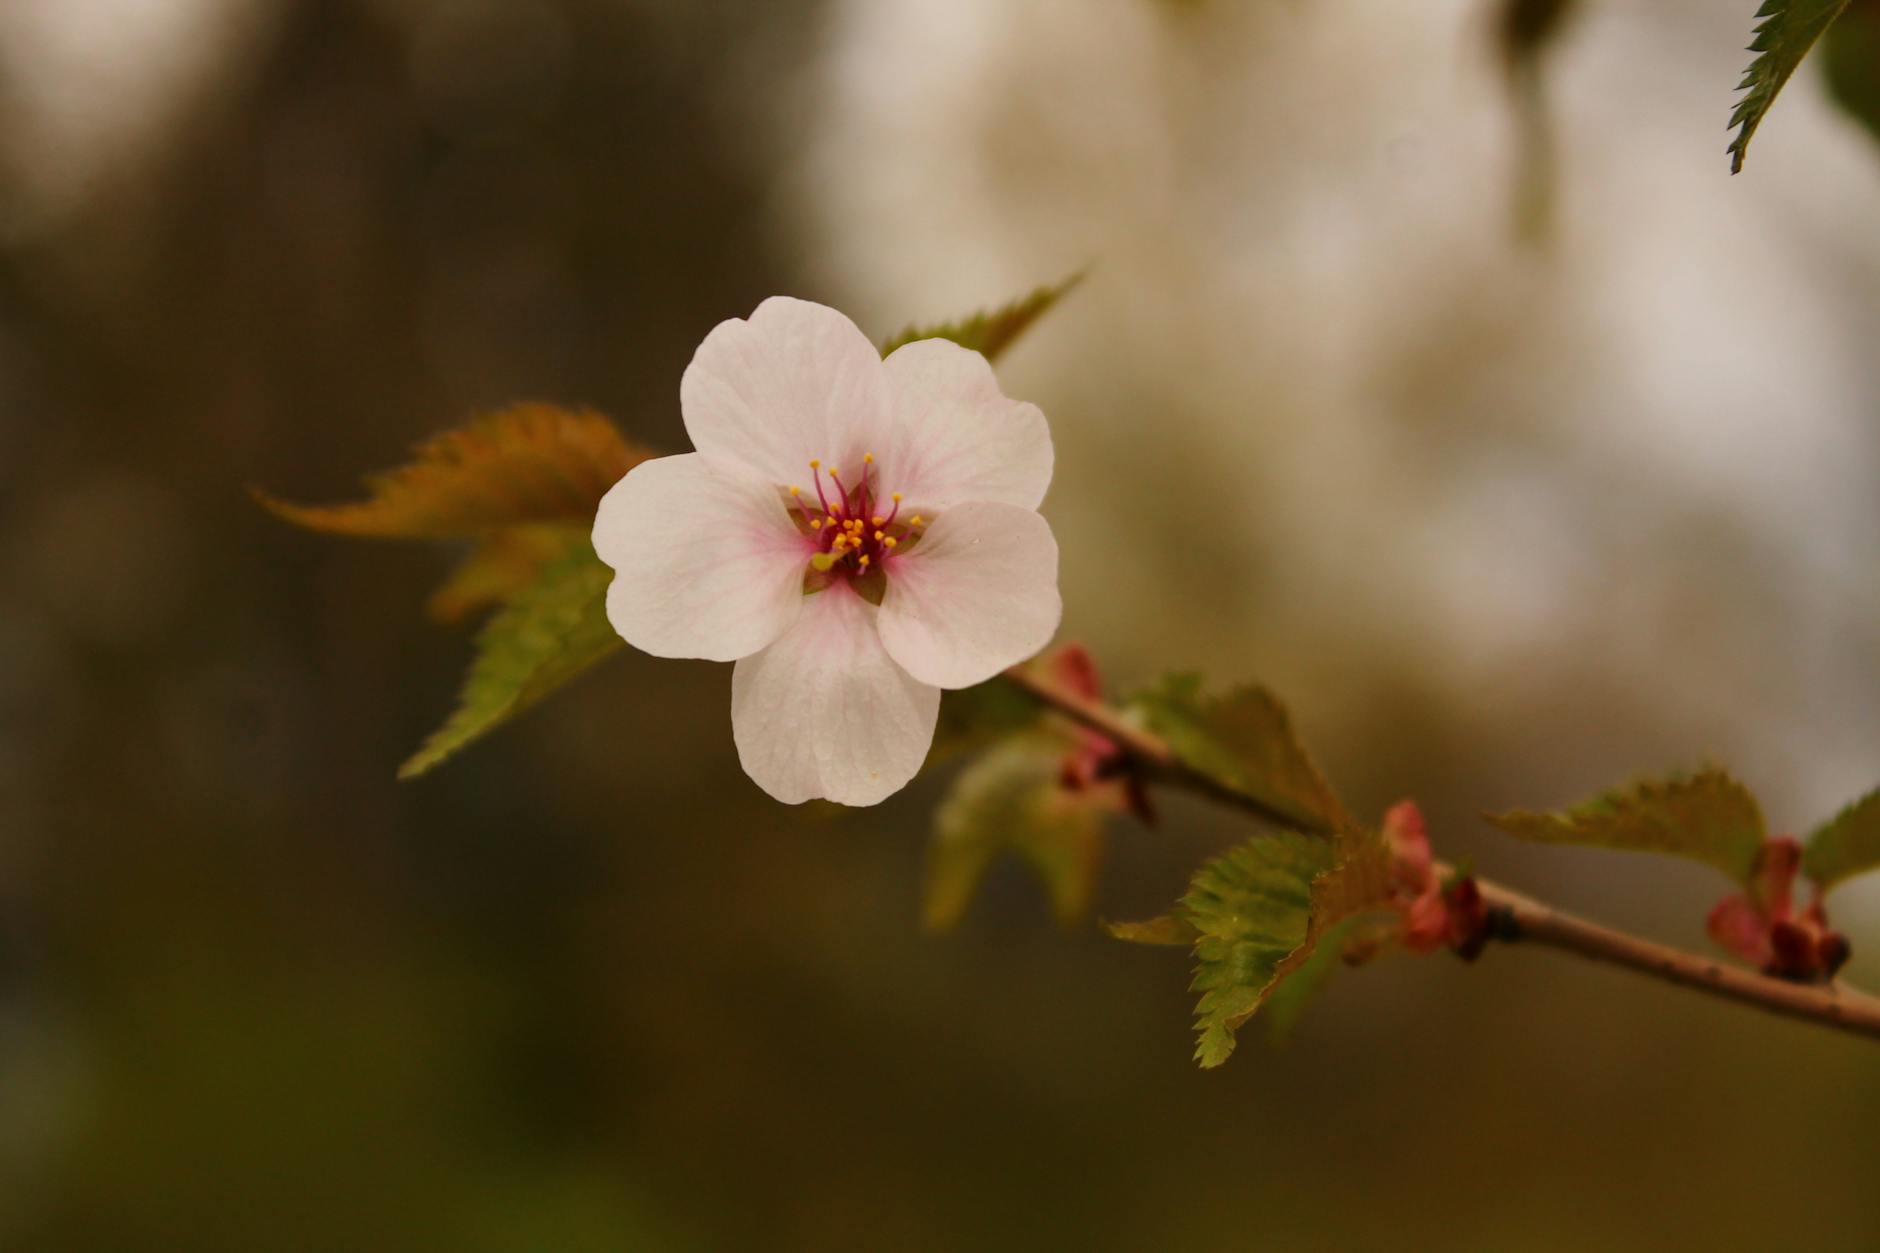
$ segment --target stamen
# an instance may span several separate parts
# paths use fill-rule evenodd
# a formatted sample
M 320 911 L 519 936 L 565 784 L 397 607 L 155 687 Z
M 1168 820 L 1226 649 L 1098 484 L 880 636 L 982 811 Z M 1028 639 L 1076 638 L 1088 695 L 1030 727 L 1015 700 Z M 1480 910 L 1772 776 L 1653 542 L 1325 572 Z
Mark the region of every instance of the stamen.
M 873 532 L 873 538 L 877 541 L 882 541 L 885 537 L 885 533 L 881 530 L 878 529 Z
M 924 525 L 924 520 L 921 515 L 915 514 L 910 520 L 910 526 L 920 526 Z
M 891 550 L 898 546 L 898 540 L 893 537 L 886 537 L 883 541 L 885 547 Z
M 879 515 L 873 515 L 870 520 L 872 525 L 878 527 L 884 525 L 885 519 Z

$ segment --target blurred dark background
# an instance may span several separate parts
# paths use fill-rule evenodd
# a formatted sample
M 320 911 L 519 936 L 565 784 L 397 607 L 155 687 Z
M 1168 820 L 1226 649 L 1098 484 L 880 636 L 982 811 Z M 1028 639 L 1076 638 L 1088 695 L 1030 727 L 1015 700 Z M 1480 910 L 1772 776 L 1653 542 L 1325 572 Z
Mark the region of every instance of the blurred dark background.
M 450 553 L 308 536 L 259 513 L 245 488 L 334 500 L 431 431 L 520 398 L 592 404 L 652 445 L 682 448 L 676 380 L 704 331 L 779 291 L 840 303 L 876 333 L 996 301 L 1096 260 L 1087 288 L 1012 355 L 1006 385 L 1053 416 L 1069 633 L 1090 641 L 1121 684 L 1181 665 L 1276 683 L 1357 810 L 1418 794 L 1444 847 L 1541 894 L 1693 946 L 1718 883 L 1698 869 L 1495 844 L 1471 816 L 1505 804 L 1554 805 L 1638 771 L 1726 753 L 1794 829 L 1880 779 L 1872 334 L 1880 320 L 1875 154 L 1805 70 L 1731 183 L 1720 129 L 1752 6 L 1671 5 L 1658 26 L 1629 27 L 1597 3 L 1562 54 L 1559 236 L 1538 248 L 1507 226 L 1507 122 L 1481 4 L 1445 3 L 1341 43 L 1381 6 L 1045 5 L 924 16 L 914 4 L 660 4 L 639 0 L 9 0 L 0 32 L 0 1243 L 14 1249 L 1876 1248 L 1880 1058 L 1871 1047 L 1532 952 L 1392 962 L 1338 981 L 1283 1048 L 1253 1031 L 1223 1072 L 1192 1068 L 1183 959 L 1057 928 L 1023 872 L 1003 867 L 955 935 L 919 931 L 922 841 L 951 764 L 879 808 L 836 816 L 770 804 L 736 768 L 724 667 L 625 657 L 423 781 L 396 785 L 392 770 L 448 709 L 469 645 L 420 611 Z M 1233 825 L 1175 799 L 1160 831 L 1119 830 L 1099 906 L 1110 917 L 1158 911 Z M 1812 217 L 1719 293 L 1671 263 L 1627 286 L 1640 261 L 1773 230 L 1806 197 Z M 1838 919 L 1856 943 L 1852 979 L 1880 983 L 1880 897 L 1853 888 Z M 1644 123 L 1577 147 L 1576 111 L 1618 110 L 1626 83 Z M 1648 81 L 1618 72 L 1639 58 L 1702 46 Z M 1754 338 L 1799 319 L 1814 357 Z M 1362 162 L 1323 137 L 1355 117 Z M 1442 58 L 1395 43 L 1415 20 Z

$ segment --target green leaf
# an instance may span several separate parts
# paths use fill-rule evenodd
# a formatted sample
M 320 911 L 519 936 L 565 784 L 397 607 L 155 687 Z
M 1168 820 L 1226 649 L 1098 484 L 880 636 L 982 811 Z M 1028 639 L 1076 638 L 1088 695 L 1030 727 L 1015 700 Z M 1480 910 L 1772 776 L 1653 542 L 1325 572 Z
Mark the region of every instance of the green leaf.
M 1267 690 L 1253 686 L 1237 687 L 1219 699 L 1203 695 L 1197 675 L 1177 675 L 1164 679 L 1160 686 L 1133 698 L 1131 708 L 1186 762 L 1223 783 L 1253 795 L 1272 808 L 1288 815 L 1294 826 L 1325 834 L 1350 829 L 1352 822 L 1323 776 L 1298 742 L 1286 710 Z
M 1607 792 L 1555 814 L 1515 811 L 1487 816 L 1487 821 L 1512 836 L 1542 843 L 1588 845 L 1682 856 L 1716 867 L 1738 883 L 1748 886 L 1767 832 L 1756 797 L 1721 769 L 1707 768 L 1693 775 L 1643 781 Z
M 1835 817 L 1815 829 L 1806 843 L 1802 862 L 1804 873 L 1823 889 L 1852 876 L 1880 867 L 1880 787 L 1844 807 Z
M 951 927 L 961 918 L 987 868 L 1001 854 L 1016 854 L 1030 864 L 1047 890 L 1055 916 L 1066 926 L 1080 920 L 1089 912 L 1102 852 L 1102 811 L 1094 797 L 1059 787 L 1059 774 L 1066 747 L 1059 736 L 1036 734 L 1008 738 L 965 768 L 937 812 L 935 836 L 929 848 L 924 910 L 925 924 L 938 931 Z
M 1341 966 L 1360 964 L 1388 948 L 1400 923 L 1396 914 L 1367 910 L 1344 918 L 1328 927 L 1308 945 L 1303 958 L 1278 977 L 1262 1002 L 1260 1013 L 1270 1038 L 1277 1041 L 1288 1035 L 1309 1004 Z
M 1880 1 L 1863 0 L 1849 9 L 1834 25 L 1823 41 L 1820 53 L 1831 95 L 1845 110 L 1865 127 L 1875 140 L 1880 140 Z
M 561 524 L 519 526 L 501 530 L 476 543 L 427 602 L 426 611 L 439 624 L 456 624 L 476 613 L 507 600 L 534 581 L 545 564 L 563 555 L 586 530 Z
M 456 711 L 398 771 L 402 780 L 418 776 L 525 709 L 621 646 L 605 614 L 605 595 L 614 573 L 598 559 L 586 537 L 580 537 L 530 585 L 520 591 L 478 632 L 475 657 L 461 692 Z
M 943 691 L 934 742 L 929 754 L 929 764 L 957 754 L 986 747 L 1010 735 L 1037 726 L 1043 717 L 1038 703 L 1012 683 L 1001 677 L 968 688 Z
M 1813 46 L 1848 5 L 1849 0 L 1765 0 L 1756 15 L 1758 21 L 1749 50 L 1758 53 L 1737 88 L 1746 93 L 1736 104 L 1728 125 L 1738 132 L 1728 149 L 1732 157 L 1732 174 L 1741 171 L 1751 139 L 1779 93 Z
M 280 517 L 312 530 L 366 537 L 393 538 L 479 538 L 502 528 L 533 523 L 563 523 L 588 528 L 604 492 L 650 453 L 627 443 L 613 424 L 599 414 L 528 403 L 489 415 L 418 445 L 409 464 L 369 478 L 367 500 L 331 506 L 297 506 L 256 491 L 257 500 Z
M 962 320 L 926 325 L 911 325 L 885 342 L 881 350 L 884 356 L 908 343 L 931 338 L 947 339 L 980 353 L 989 360 L 995 360 L 1032 325 L 1082 281 L 1084 275 L 1080 272 L 1056 284 L 1040 286 L 1027 295 L 991 312 L 982 311 Z
M 1236 1030 L 1255 1013 L 1278 977 L 1282 965 L 1306 944 L 1311 928 L 1312 882 L 1333 867 L 1333 847 L 1325 840 L 1293 831 L 1273 831 L 1259 835 L 1200 868 L 1176 912 L 1199 933 L 1193 947 L 1197 965 L 1191 989 L 1201 994 L 1196 1010 L 1197 1060 L 1204 1069 L 1221 1065 L 1234 1051 Z

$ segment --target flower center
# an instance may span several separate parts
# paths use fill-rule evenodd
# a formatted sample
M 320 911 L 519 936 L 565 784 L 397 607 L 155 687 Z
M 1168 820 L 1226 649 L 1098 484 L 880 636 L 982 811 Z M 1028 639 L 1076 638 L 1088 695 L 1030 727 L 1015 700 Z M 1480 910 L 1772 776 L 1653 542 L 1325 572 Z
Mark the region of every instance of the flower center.
M 805 582 L 805 593 L 822 590 L 838 579 L 848 579 L 862 592 L 879 592 L 883 575 L 897 554 L 916 543 L 927 520 L 918 514 L 901 519 L 902 493 L 881 493 L 872 453 L 864 454 L 861 475 L 853 485 L 845 484 L 839 467 L 810 460 L 817 507 L 810 506 L 800 485 L 786 488 L 797 526 L 815 544 Z

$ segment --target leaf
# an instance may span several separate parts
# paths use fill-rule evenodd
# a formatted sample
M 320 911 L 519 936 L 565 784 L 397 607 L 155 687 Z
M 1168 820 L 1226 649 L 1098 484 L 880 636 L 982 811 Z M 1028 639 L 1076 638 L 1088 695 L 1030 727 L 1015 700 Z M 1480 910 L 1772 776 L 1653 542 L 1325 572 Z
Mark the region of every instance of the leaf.
M 1040 286 L 1027 295 L 991 312 L 982 311 L 962 320 L 928 325 L 911 325 L 882 344 L 883 357 L 908 343 L 931 338 L 947 339 L 982 354 L 990 361 L 995 360 L 1033 324 L 1081 282 L 1084 275 L 1080 272 L 1056 284 Z
M 427 602 L 427 614 L 439 624 L 456 624 L 477 612 L 508 599 L 533 581 L 545 564 L 562 555 L 583 532 L 565 525 L 550 524 L 515 527 L 499 531 L 477 542 Z
M 1056 735 L 1040 734 L 1012 737 L 991 749 L 962 772 L 936 814 L 936 832 L 929 849 L 924 908 L 925 925 L 939 931 L 953 926 L 963 914 L 987 868 L 1002 854 L 1015 853 L 1030 864 L 1047 890 L 1056 918 L 1066 926 L 1081 920 L 1089 911 L 1102 852 L 1102 809 L 1094 796 L 1072 792 L 1058 785 L 1066 747 Z
M 1803 856 L 1803 871 L 1820 887 L 1824 889 L 1845 879 L 1880 866 L 1880 788 L 1876 788 L 1845 807 L 1834 817 L 1817 828 L 1808 839 Z
M 1820 53 L 1831 96 L 1853 117 L 1863 125 L 1874 139 L 1880 140 L 1880 73 L 1875 70 L 1880 64 L 1880 0 L 1857 0 L 1831 28 L 1822 43 Z
M 358 536 L 405 538 L 474 538 L 503 527 L 550 521 L 589 527 L 601 497 L 620 477 L 650 454 L 627 443 L 613 424 L 598 414 L 527 403 L 487 416 L 419 444 L 409 465 L 367 478 L 368 499 L 333 506 L 302 506 L 283 502 L 257 491 L 257 500 L 282 518 L 313 530 Z
M 1765 0 L 1755 15 L 1758 20 L 1749 50 L 1758 53 L 1736 89 L 1746 93 L 1736 104 L 1728 126 L 1739 131 L 1727 150 L 1732 154 L 1732 174 L 1741 171 L 1750 141 L 1778 94 L 1816 42 L 1843 11 L 1850 0 Z
M 1201 867 L 1176 912 L 1199 933 L 1193 949 L 1198 966 L 1190 989 L 1201 993 L 1196 1010 L 1197 1060 L 1204 1069 L 1221 1065 L 1234 1051 L 1236 1030 L 1257 1011 L 1284 963 L 1306 944 L 1311 928 L 1312 883 L 1332 867 L 1333 849 L 1329 842 L 1299 832 L 1279 830 L 1259 835 Z
M 1039 704 L 1013 684 L 1000 677 L 967 688 L 943 691 L 933 745 L 929 754 L 929 764 L 951 756 L 985 747 L 1008 735 L 1036 726 L 1043 716 Z
M 1393 938 L 1400 921 L 1396 915 L 1374 911 L 1365 911 L 1343 918 L 1329 927 L 1308 946 L 1302 958 L 1287 972 L 1282 972 L 1261 1002 L 1260 1013 L 1271 1040 L 1279 1041 L 1289 1034 L 1310 1002 L 1341 966 L 1355 964 L 1385 950 Z
M 1285 708 L 1264 688 L 1242 685 L 1221 698 L 1204 697 L 1198 675 L 1178 675 L 1165 678 L 1159 687 L 1136 696 L 1130 706 L 1186 763 L 1290 816 L 1295 826 L 1322 834 L 1352 829 L 1352 822 L 1325 779 L 1298 742 Z
M 1512 836 L 1542 843 L 1588 845 L 1689 857 L 1715 867 L 1740 884 L 1749 885 L 1767 831 L 1756 797 L 1721 769 L 1707 768 L 1693 775 L 1643 781 L 1607 792 L 1560 812 L 1547 814 L 1519 811 L 1487 816 L 1487 821 Z
M 401 780 L 416 777 L 518 714 L 622 645 L 605 615 L 605 595 L 614 573 L 598 559 L 585 536 L 575 540 L 561 557 L 544 568 L 536 581 L 516 594 L 477 634 L 475 657 L 453 714 L 398 771 Z
M 1127 942 L 1151 946 L 1190 947 L 1200 935 L 1185 918 L 1171 914 L 1140 921 L 1120 921 L 1106 922 L 1103 927 L 1112 937 Z

